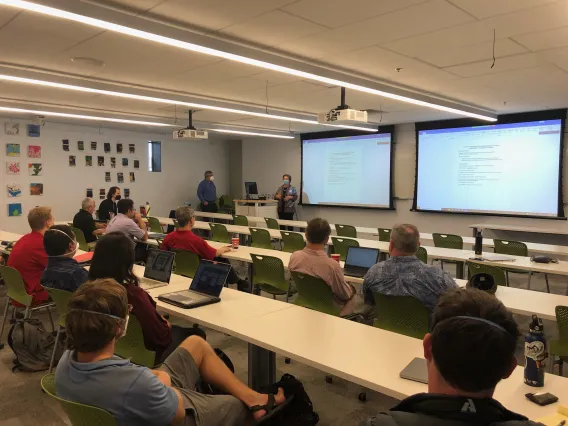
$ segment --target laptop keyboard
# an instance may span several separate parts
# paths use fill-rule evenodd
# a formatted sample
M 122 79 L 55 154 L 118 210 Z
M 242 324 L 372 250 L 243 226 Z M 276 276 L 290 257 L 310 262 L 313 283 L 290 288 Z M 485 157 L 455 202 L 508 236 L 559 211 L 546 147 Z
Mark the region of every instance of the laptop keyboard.
M 167 285 L 167 283 L 150 279 L 146 278 L 140 278 L 140 287 L 145 290 L 149 290 Z

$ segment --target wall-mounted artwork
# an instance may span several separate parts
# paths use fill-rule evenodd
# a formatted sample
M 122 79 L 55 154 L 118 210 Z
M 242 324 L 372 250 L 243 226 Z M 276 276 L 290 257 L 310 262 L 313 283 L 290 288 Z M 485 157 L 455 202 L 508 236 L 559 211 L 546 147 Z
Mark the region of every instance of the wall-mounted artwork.
M 121 143 L 117 143 L 116 147 L 117 149 L 117 153 L 120 154 L 123 152 L 123 144 Z
M 122 158 L 122 165 L 123 167 L 127 167 L 128 165 L 128 158 Z
M 76 165 L 76 156 L 72 155 L 70 155 L 68 160 L 70 168 L 71 167 L 75 167 Z
M 135 169 L 139 169 L 140 164 L 139 160 L 134 160 L 133 163 L 133 165 Z
M 124 197 L 127 199 L 131 198 L 130 197 L 130 189 L 126 188 L 124 188 Z
M 28 174 L 31 176 L 41 176 L 42 174 L 42 164 L 40 163 L 29 163 L 28 166 Z
M 8 216 L 11 217 L 18 217 L 22 215 L 22 204 L 20 203 L 15 203 L 11 204 L 8 204 Z
M 20 157 L 20 144 L 12 143 L 7 143 L 6 146 L 6 156 L 13 157 Z
M 20 185 L 16 183 L 12 183 L 7 185 L 7 191 L 8 197 L 18 197 L 22 195 L 22 190 Z
M 105 161 L 105 160 L 104 156 L 98 156 L 97 158 L 97 162 L 98 166 L 104 167 Z
M 93 189 L 91 188 L 87 188 L 86 191 L 86 197 L 89 198 L 93 198 Z
M 104 188 L 101 188 L 99 191 L 99 197 L 102 201 L 103 200 L 106 198 L 106 193 Z
M 44 188 L 43 187 L 43 183 L 30 183 L 30 195 L 35 196 L 39 196 L 43 195 Z
M 7 163 L 6 161 L 6 173 L 9 175 L 20 175 L 21 170 L 19 162 L 8 161 Z
M 109 143 L 104 143 L 104 152 L 106 153 L 110 153 L 111 149 L 111 144 Z
M 41 146 L 35 145 L 28 145 L 28 158 L 41 158 Z
M 135 152 L 135 144 L 129 144 L 129 152 L 130 154 L 134 154 Z
M 116 157 L 110 157 L 110 164 L 111 168 L 116 168 Z
M 96 151 L 97 149 L 97 142 L 95 141 L 91 141 L 91 150 Z
M 93 157 L 91 156 L 85 156 L 85 163 L 86 167 L 92 167 Z
M 105 172 L 105 182 L 111 182 L 111 173 L 109 172 Z
M 40 125 L 36 124 L 28 124 L 27 127 L 27 136 L 30 137 L 40 137 L 41 127 Z
M 77 142 L 78 150 L 80 151 L 84 151 L 84 141 L 79 141 Z
M 117 180 L 119 184 L 122 183 L 124 183 L 124 178 L 123 173 L 117 173 Z
M 15 136 L 19 136 L 20 134 L 20 123 L 9 122 L 5 122 L 5 133 L 6 135 Z
M 62 142 L 62 147 L 63 151 L 69 151 L 69 140 L 65 139 L 63 139 Z
M 135 182 L 135 174 L 134 172 L 130 172 L 129 176 L 130 178 L 130 182 Z

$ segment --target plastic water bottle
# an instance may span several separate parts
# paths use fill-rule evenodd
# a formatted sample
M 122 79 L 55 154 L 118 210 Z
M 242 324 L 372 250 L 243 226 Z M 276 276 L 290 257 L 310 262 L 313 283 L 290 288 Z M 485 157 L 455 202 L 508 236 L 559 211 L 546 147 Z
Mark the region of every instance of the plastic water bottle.
M 524 380 L 525 384 L 536 387 L 544 387 L 545 366 L 545 362 L 547 355 L 547 350 L 546 340 L 544 336 L 543 325 L 542 320 L 533 314 L 531 323 L 529 325 L 529 331 L 525 337 L 525 361 Z
M 483 238 L 482 231 L 478 229 L 475 236 L 475 243 L 474 245 L 475 255 L 479 256 L 482 255 Z
M 150 206 L 149 202 L 147 200 L 145 207 L 147 217 L 148 215 L 149 217 L 151 207 Z

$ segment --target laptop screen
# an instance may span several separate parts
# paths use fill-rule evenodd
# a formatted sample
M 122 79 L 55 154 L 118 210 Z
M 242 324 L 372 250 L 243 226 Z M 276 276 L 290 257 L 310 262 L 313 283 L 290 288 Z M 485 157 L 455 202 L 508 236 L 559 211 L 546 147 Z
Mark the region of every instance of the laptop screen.
M 149 252 L 144 273 L 144 277 L 158 281 L 169 283 L 175 257 L 175 252 L 164 251 L 155 249 L 151 249 Z
M 360 267 L 368 269 L 377 263 L 378 258 L 379 254 L 379 250 L 377 249 L 361 247 L 349 247 L 349 248 L 345 263 L 346 266 L 351 266 Z
M 191 284 L 190 289 L 191 290 L 213 296 L 219 296 L 226 281 L 231 268 L 230 264 L 202 260 L 199 265 Z

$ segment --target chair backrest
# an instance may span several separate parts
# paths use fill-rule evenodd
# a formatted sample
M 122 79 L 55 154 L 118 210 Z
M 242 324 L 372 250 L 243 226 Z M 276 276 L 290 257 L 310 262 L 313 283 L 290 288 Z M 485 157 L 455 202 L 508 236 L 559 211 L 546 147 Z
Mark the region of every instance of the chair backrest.
M 148 217 L 148 222 L 150 229 L 151 232 L 156 233 L 163 233 L 163 229 L 161 224 L 159 220 L 155 217 Z
M 248 226 L 248 219 L 246 216 L 240 215 L 236 215 L 233 217 L 233 221 L 234 225 L 243 226 Z
M 299 250 L 302 250 L 306 245 L 303 235 L 301 233 L 285 231 L 281 231 L 281 235 L 283 244 L 284 244 L 283 249 L 284 252 L 292 253 Z
M 391 231 L 393 231 L 391 229 L 383 228 L 378 228 L 379 240 L 379 241 L 386 242 L 390 242 Z
M 262 284 L 267 284 L 277 288 L 283 291 L 288 291 L 289 287 L 288 283 L 286 282 L 284 266 L 282 260 L 276 257 L 252 254 L 252 252 L 250 255 L 253 261 L 253 269 L 254 273 L 253 280 L 253 284 L 257 285 Z
M 144 338 L 141 326 L 135 315 L 131 314 L 130 313 L 128 326 L 126 335 L 117 340 L 115 347 L 115 354 L 116 354 L 123 358 L 130 358 L 133 363 L 151 368 L 155 365 L 155 352 L 147 349 L 144 344 Z
M 355 227 L 350 225 L 348 225 L 336 224 L 335 226 L 337 235 L 341 237 L 356 238 L 357 238 L 357 232 Z
M 185 250 L 174 250 L 176 254 L 175 259 L 175 274 L 182 275 L 191 278 L 193 278 L 198 268 L 200 261 L 199 256 L 195 253 Z
M 54 302 L 56 306 L 57 310 L 59 314 L 59 324 L 61 327 L 65 327 L 65 317 L 67 313 L 68 309 L 68 303 L 73 293 L 68 291 L 46 287 L 44 288 L 49 294 L 51 298 Z
M 19 271 L 11 267 L 5 266 L 0 266 L 0 274 L 4 280 L 6 287 L 6 295 L 11 299 L 27 307 L 31 305 L 33 297 L 26 292 L 25 285 L 21 275 Z
M 417 299 L 411 296 L 387 296 L 376 292 L 373 293 L 375 304 L 376 318 L 373 326 L 400 334 L 416 338 L 421 339 L 428 333 L 429 313 L 426 307 Z
M 470 278 L 474 275 L 481 273 L 485 273 L 491 275 L 494 280 L 496 285 L 505 286 L 507 285 L 505 272 L 501 268 L 489 265 L 478 263 L 471 262 L 467 262 L 468 272 L 468 278 Z
M 228 244 L 232 242 L 231 241 L 229 234 L 225 225 L 221 224 L 213 223 L 209 223 L 210 229 L 211 227 L 212 233 L 211 240 L 214 241 Z
M 461 236 L 452 234 L 447 234 L 433 233 L 433 239 L 435 247 L 448 248 L 452 249 L 456 249 L 463 250 L 463 240 Z
M 75 235 L 79 248 L 79 249 L 87 252 L 91 250 L 87 242 L 84 234 L 83 231 L 78 228 L 74 227 L 71 226 L 71 229 Z
M 278 222 L 276 219 L 272 218 L 264 217 L 266 224 L 269 229 L 280 229 Z
M 305 274 L 292 271 L 291 272 L 298 294 L 294 303 L 297 305 L 321 312 L 336 316 L 339 316 L 340 312 L 340 308 L 334 303 L 333 294 L 330 287 L 321 279 Z
M 270 234 L 267 229 L 259 228 L 249 228 L 251 237 L 251 247 L 258 248 L 268 249 L 272 249 L 272 246 Z
M 568 306 L 564 306 L 558 305 L 560 306 L 556 306 L 555 310 L 560 340 L 568 341 Z
M 513 255 L 517 256 L 521 256 L 528 257 L 528 249 L 527 245 L 522 242 L 506 240 L 494 239 L 494 252 L 500 254 Z
M 111 414 L 106 411 L 96 407 L 81 404 L 65 400 L 57 396 L 56 395 L 55 374 L 52 373 L 45 376 L 41 379 L 41 385 L 46 394 L 47 394 L 59 402 L 67 415 L 73 426 L 117 426 L 117 422 Z
M 359 243 L 357 240 L 346 238 L 332 237 L 333 250 L 335 254 L 339 254 L 342 261 L 345 261 L 349 247 L 359 247 Z
M 234 208 L 234 204 L 233 197 L 229 196 L 231 195 L 222 195 L 220 199 L 220 203 L 223 208 L 227 208 L 232 209 Z
M 427 251 L 424 247 L 420 246 L 417 251 L 416 253 L 416 257 L 424 263 L 427 264 L 428 262 L 428 256 Z

